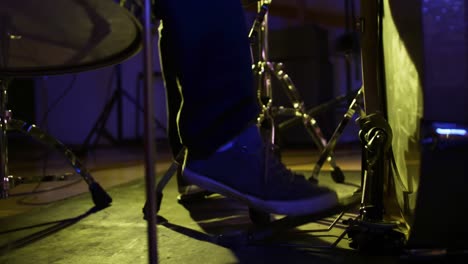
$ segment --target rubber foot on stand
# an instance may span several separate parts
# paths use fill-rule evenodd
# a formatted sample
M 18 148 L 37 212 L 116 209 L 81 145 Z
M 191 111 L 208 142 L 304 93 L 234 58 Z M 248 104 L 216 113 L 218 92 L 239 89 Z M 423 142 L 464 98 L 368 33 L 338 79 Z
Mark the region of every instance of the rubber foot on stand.
M 344 173 L 342 171 L 339 167 L 335 167 L 330 173 L 333 180 L 337 183 L 344 183 L 345 179 Z
M 111 204 L 112 200 L 112 199 L 108 194 L 98 183 L 95 182 L 89 185 L 89 190 L 91 193 L 93 202 L 98 209 L 102 209 L 107 207 Z
M 156 209 L 156 213 L 158 213 L 161 207 L 161 205 L 163 197 L 163 193 L 158 193 L 157 191 L 156 196 L 156 202 L 157 200 Z M 143 218 L 144 220 L 148 220 L 149 210 L 148 205 L 148 201 L 146 201 L 142 210 L 143 214 Z

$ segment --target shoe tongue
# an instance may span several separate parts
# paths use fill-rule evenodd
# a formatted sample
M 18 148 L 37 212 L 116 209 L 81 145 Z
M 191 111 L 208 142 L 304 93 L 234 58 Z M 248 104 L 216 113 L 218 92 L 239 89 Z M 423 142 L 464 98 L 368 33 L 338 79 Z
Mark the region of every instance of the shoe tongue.
M 233 140 L 237 146 L 238 145 L 245 146 L 251 149 L 263 148 L 263 140 L 260 133 L 259 129 L 256 125 L 252 125 L 247 128 Z
M 234 143 L 234 141 L 229 141 L 229 142 L 225 144 L 219 148 L 218 148 L 216 152 L 218 153 L 226 151 L 233 147 Z

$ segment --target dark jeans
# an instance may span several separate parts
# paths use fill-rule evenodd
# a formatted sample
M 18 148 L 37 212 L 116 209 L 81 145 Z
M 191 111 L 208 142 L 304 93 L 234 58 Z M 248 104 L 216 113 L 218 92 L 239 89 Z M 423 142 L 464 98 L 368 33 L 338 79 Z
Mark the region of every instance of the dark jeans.
M 256 119 L 258 112 L 258 107 L 251 66 L 251 60 L 246 22 L 240 0 L 160 0 L 156 7 L 164 25 L 160 31 L 160 40 L 159 47 L 167 96 L 168 110 L 168 130 L 171 146 L 174 154 L 178 153 L 183 144 L 189 150 L 189 154 L 195 157 L 204 157 L 212 154 L 215 150 L 238 134 Z

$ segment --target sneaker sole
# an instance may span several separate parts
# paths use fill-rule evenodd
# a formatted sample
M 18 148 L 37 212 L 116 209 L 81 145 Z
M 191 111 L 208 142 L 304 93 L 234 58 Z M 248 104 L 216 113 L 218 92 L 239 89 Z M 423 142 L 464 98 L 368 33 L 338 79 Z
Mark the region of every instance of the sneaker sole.
M 210 191 L 218 193 L 227 197 L 233 198 L 251 207 L 268 213 L 293 216 L 314 214 L 331 209 L 338 205 L 338 196 L 333 192 L 328 193 L 315 197 L 311 197 L 306 199 L 282 201 L 270 200 L 265 200 L 246 194 L 240 192 L 228 186 L 192 171 L 188 169 L 184 169 L 184 177 L 193 184 L 197 185 L 202 188 Z

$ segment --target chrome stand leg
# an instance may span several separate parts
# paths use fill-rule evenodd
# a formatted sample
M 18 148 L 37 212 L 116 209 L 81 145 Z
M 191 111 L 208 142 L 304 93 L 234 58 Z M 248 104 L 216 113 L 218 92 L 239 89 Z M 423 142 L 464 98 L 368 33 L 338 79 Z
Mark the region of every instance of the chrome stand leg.
M 331 156 L 331 154 L 335 148 L 336 145 L 345 128 L 349 122 L 355 114 L 357 110 L 360 110 L 360 102 L 363 92 L 363 88 L 360 88 L 356 94 L 355 98 L 354 98 L 349 106 L 347 111 L 344 115 L 343 118 L 335 130 L 328 143 L 321 151 L 321 154 L 313 169 L 312 174 L 309 180 L 314 181 L 317 179 L 323 165 Z M 335 181 L 340 183 L 344 182 L 344 176 L 337 174 L 332 174 L 332 176 Z M 359 116 L 363 115 L 363 111 L 359 112 Z
M 257 120 L 257 123 L 264 128 L 264 136 L 268 144 L 275 145 L 276 137 L 275 133 L 276 127 L 274 121 L 274 116 L 272 112 L 273 97 L 271 83 L 271 73 L 268 69 L 267 64 L 269 60 L 268 35 L 268 10 L 271 0 L 262 0 L 258 2 L 258 15 L 255 22 L 249 37 L 256 37 L 255 41 L 257 42 L 257 52 L 258 62 L 253 67 L 257 80 L 257 94 L 260 106 L 261 106 L 261 112 Z M 255 36 L 252 36 L 252 32 L 256 32 Z
M 6 107 L 7 103 L 7 92 L 8 80 L 0 80 L 0 178 L 1 182 L 0 187 L 0 199 L 8 198 L 8 194 L 10 185 L 8 174 L 8 160 L 7 137 L 7 125 L 9 117 L 9 112 Z
M 280 115 L 289 116 L 302 119 L 302 123 L 319 151 L 323 152 L 328 143 L 323 134 L 317 122 L 312 116 L 307 113 L 305 104 L 289 75 L 285 72 L 281 63 L 273 63 L 269 61 L 268 30 L 268 10 L 272 0 L 262 0 L 258 2 L 258 14 L 250 31 L 249 36 L 251 43 L 257 45 L 257 54 L 255 54 L 256 59 L 253 64 L 253 70 L 257 80 L 257 90 L 259 103 L 261 107 L 261 112 L 257 120 L 257 124 L 263 129 L 263 135 L 269 150 L 276 151 L 276 130 L 275 117 Z M 272 75 L 281 83 L 293 107 L 289 108 L 273 106 Z M 343 181 L 344 177 L 342 171 L 337 165 L 332 152 L 329 152 L 329 156 L 326 159 L 330 164 L 333 169 L 332 175 L 338 175 L 339 181 Z
M 16 120 L 12 118 L 11 111 L 7 110 L 8 83 L 4 80 L 0 80 L 0 164 L 0 178 L 2 179 L 0 188 L 0 198 L 8 198 L 8 193 L 11 185 L 8 169 L 8 164 L 7 131 L 19 131 L 50 147 L 54 148 L 60 152 L 74 169 L 85 181 L 88 184 L 92 197 L 94 203 L 99 210 L 110 205 L 113 200 L 98 183 L 94 179 L 89 172 L 71 150 L 70 150 L 63 144 L 48 134 L 33 125 L 20 120 Z
M 281 83 L 294 109 L 284 109 L 280 110 L 286 113 L 291 112 L 293 115 L 301 118 L 306 130 L 312 139 L 317 148 L 318 148 L 319 152 L 323 152 L 328 142 L 325 138 L 316 120 L 312 116 L 307 113 L 304 102 L 292 80 L 286 72 L 284 71 L 282 63 L 274 63 L 268 62 L 268 68 L 275 76 Z M 338 169 L 335 159 L 330 152 L 327 160 L 331 166 L 334 170 Z
M 36 127 L 35 125 L 29 124 L 23 121 L 14 119 L 9 117 L 7 131 L 17 131 L 27 135 L 39 142 L 60 152 L 67 160 L 70 165 L 74 168 L 75 172 L 79 174 L 88 185 L 92 196 L 92 200 L 98 209 L 104 208 L 110 205 L 112 201 L 112 199 L 99 184 L 95 180 L 90 173 L 82 163 L 75 155 L 75 154 L 62 143 L 50 135 Z

